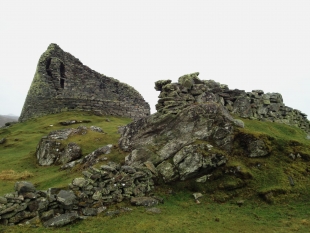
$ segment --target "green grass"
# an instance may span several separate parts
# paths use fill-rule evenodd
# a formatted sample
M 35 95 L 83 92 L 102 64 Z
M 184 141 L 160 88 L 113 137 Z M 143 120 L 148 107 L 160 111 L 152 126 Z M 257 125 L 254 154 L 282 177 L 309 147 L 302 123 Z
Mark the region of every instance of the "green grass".
M 218 148 L 213 148 L 214 152 L 223 153 L 228 159 L 227 165 L 214 170 L 209 180 L 205 183 L 197 183 L 192 180 L 165 185 L 157 186 L 153 193 L 164 197 L 165 203 L 158 206 L 161 210 L 162 214 L 153 214 L 147 213 L 144 207 L 132 207 L 127 201 L 107 208 L 111 210 L 126 205 L 134 210 L 115 217 L 108 217 L 103 214 L 59 229 L 47 229 L 39 225 L 37 228 L 22 226 L 5 227 L 0 225 L 0 232 L 62 232 L 66 231 L 75 232 L 222 232 L 309 232 L 310 222 L 310 171 L 310 140 L 305 140 L 306 134 L 299 129 L 282 124 L 243 119 L 246 127 L 235 132 L 236 139 L 241 134 L 264 140 L 270 150 L 270 155 L 260 158 L 248 158 L 244 147 L 237 143 L 233 151 L 229 153 L 222 151 Z M 59 170 L 59 166 L 41 167 L 36 162 L 35 153 L 36 147 L 41 137 L 48 134 L 52 130 L 64 128 L 76 128 L 80 124 L 63 127 L 57 122 L 69 120 L 92 120 L 82 125 L 89 126 L 93 125 L 101 127 L 105 134 L 89 131 L 84 135 L 76 135 L 70 138 L 65 142 L 74 141 L 82 146 L 82 154 L 86 155 L 99 147 L 109 144 L 115 145 L 111 154 L 107 155 L 109 161 L 122 162 L 127 153 L 120 151 L 116 144 L 119 138 L 116 127 L 129 123 L 131 119 L 108 117 L 111 121 L 107 122 L 105 117 L 95 116 L 90 113 L 76 112 L 67 112 L 47 116 L 14 125 L 6 129 L 0 129 L 0 138 L 6 137 L 8 141 L 0 146 L 0 178 L 2 171 L 13 170 L 17 176 L 26 171 L 33 175 L 26 179 L 34 183 L 38 189 L 46 189 L 50 187 L 65 187 L 73 178 L 81 176 L 80 170 L 76 169 L 65 171 Z M 13 186 L 18 178 L 14 180 L 0 180 L 0 195 L 13 191 Z M 199 205 L 195 203 L 192 193 L 198 191 L 204 194 Z M 302 157 L 294 160 L 288 157 L 289 153 L 300 153 Z M 244 200 L 244 204 L 240 207 L 235 203 L 239 200 Z M 295 185 L 291 187 L 288 176 L 293 178 Z
M 87 112 L 66 112 L 42 117 L 30 120 L 23 123 L 19 123 L 5 129 L 0 129 L 0 138 L 6 137 L 6 142 L 0 145 L 0 172 L 10 170 L 20 173 L 27 171 L 34 175 L 26 180 L 36 184 L 37 189 L 46 189 L 50 187 L 66 187 L 74 177 L 81 176 L 79 171 L 75 171 L 69 170 L 65 171 L 61 171 L 58 166 L 39 166 L 36 162 L 35 152 L 38 143 L 42 136 L 46 135 L 51 131 L 66 128 L 76 128 L 80 125 L 90 126 L 94 125 L 102 128 L 105 134 L 101 134 L 93 131 L 88 131 L 86 135 L 76 135 L 68 139 L 67 142 L 74 141 L 82 146 L 82 153 L 85 155 L 100 147 L 110 144 L 117 146 L 119 135 L 117 132 L 119 126 L 128 124 L 131 120 L 126 118 L 96 116 Z M 0 180 L 0 195 L 13 191 L 13 186 L 16 180 Z M 106 156 L 111 161 L 122 161 L 126 154 L 122 152 L 116 147 L 112 149 L 112 153 Z M 90 120 L 90 123 L 84 123 L 67 126 L 60 126 L 59 121 L 75 120 L 79 121 L 86 120 Z M 107 117 L 110 121 L 106 121 Z
M 47 229 L 42 227 L 34 228 L 25 226 L 21 227 L 18 226 L 2 228 L 7 232 L 82 232 L 130 232 L 128 233 L 141 232 L 157 233 L 166 232 L 183 232 L 187 233 L 194 232 L 221 232 L 225 233 L 236 232 L 242 232 L 246 233 L 257 232 L 275 232 L 279 233 L 294 232 L 309 232 L 310 222 L 309 218 L 310 214 L 309 208 L 302 204 L 289 203 L 284 205 L 275 205 L 271 206 L 261 201 L 251 202 L 245 201 L 244 206 L 238 207 L 233 201 L 222 204 L 215 203 L 206 195 L 200 199 L 201 203 L 196 205 L 191 193 L 185 191 L 176 193 L 172 195 L 165 194 L 165 203 L 157 207 L 163 212 L 160 214 L 151 214 L 146 212 L 146 208 L 142 207 L 131 207 L 133 210 L 115 217 L 109 217 L 102 214 L 77 223 L 56 229 Z M 123 202 L 122 206 L 130 205 Z

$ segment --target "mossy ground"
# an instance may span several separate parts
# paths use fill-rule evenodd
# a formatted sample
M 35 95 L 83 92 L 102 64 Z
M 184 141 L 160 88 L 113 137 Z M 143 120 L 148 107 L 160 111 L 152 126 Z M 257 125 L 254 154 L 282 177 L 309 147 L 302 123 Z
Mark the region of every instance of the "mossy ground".
M 224 166 L 214 171 L 206 183 L 197 183 L 193 180 L 166 185 L 157 186 L 154 193 L 163 197 L 165 202 L 157 207 L 161 209 L 162 214 L 153 214 L 147 213 L 144 207 L 131 207 L 129 203 L 124 202 L 108 208 L 112 209 L 127 205 L 134 210 L 115 217 L 107 217 L 104 212 L 98 216 L 58 229 L 32 228 L 25 226 L 4 227 L 0 225 L 0 232 L 62 232 L 66 231 L 75 232 L 262 232 L 309 232 L 310 222 L 310 172 L 310 141 L 305 139 L 306 134 L 299 129 L 281 124 L 242 119 L 245 123 L 245 128 L 237 130 L 235 134 L 247 134 L 265 141 L 271 153 L 267 156 L 260 158 L 248 158 L 242 144 L 236 145 L 232 153 L 226 153 L 229 162 Z M 0 138 L 6 137 L 7 141 L 0 146 L 0 176 L 5 171 L 11 170 L 15 172 L 15 178 L 9 180 L 0 178 L 0 195 L 13 191 L 13 185 L 19 179 L 25 178 L 23 174 L 32 174 L 25 179 L 36 185 L 37 189 L 46 189 L 50 187 L 65 187 L 75 177 L 82 176 L 78 168 L 68 171 L 60 171 L 59 166 L 41 167 L 36 162 L 35 153 L 36 147 L 41 137 L 53 130 L 64 128 L 75 128 L 80 125 L 60 126 L 59 121 L 76 120 L 91 120 L 91 122 L 81 124 L 88 126 L 94 125 L 102 128 L 106 134 L 88 131 L 86 135 L 77 135 L 67 140 L 81 143 L 83 156 L 100 147 L 109 144 L 117 145 L 112 149 L 112 154 L 107 156 L 109 160 L 121 162 L 126 155 L 117 148 L 118 135 L 116 127 L 130 123 L 129 119 L 109 117 L 96 116 L 86 112 L 67 112 L 47 116 L 14 125 L 6 129 L 0 129 Z M 198 191 L 205 195 L 199 199 L 201 203 L 197 205 L 191 193 Z M 294 160 L 289 157 L 290 153 L 300 153 L 301 157 Z M 240 208 L 236 203 L 240 200 L 245 202 Z M 294 187 L 290 183 L 289 176 L 294 180 Z M 107 117 L 111 122 L 106 121 Z

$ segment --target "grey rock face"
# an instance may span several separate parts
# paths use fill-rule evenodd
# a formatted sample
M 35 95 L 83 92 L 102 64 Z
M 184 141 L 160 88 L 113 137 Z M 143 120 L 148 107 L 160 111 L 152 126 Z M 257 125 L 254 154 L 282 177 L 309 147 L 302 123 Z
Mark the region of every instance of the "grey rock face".
M 37 146 L 36 156 L 39 164 L 43 166 L 48 166 L 54 164 L 57 159 L 59 158 L 60 148 L 60 142 L 59 144 L 56 140 L 52 140 L 44 138 L 45 139 L 42 138 L 40 142 L 38 148 Z
M 66 147 L 64 152 L 60 157 L 58 161 L 61 164 L 63 164 L 79 159 L 82 155 L 80 146 L 73 142 L 70 142 Z
M 130 201 L 132 205 L 141 206 L 151 206 L 158 205 L 159 201 L 157 199 L 150 197 L 132 197 Z
M 72 191 L 61 190 L 57 195 L 57 201 L 65 206 L 72 206 L 72 205 L 77 203 L 77 201 L 76 197 L 73 193 Z
M 17 193 L 20 194 L 32 193 L 36 192 L 36 190 L 32 183 L 25 181 L 19 181 L 21 182 L 16 182 L 15 185 L 15 191 L 19 192 Z
M 226 158 L 221 155 L 214 153 L 208 153 L 212 145 L 203 145 L 197 146 L 191 144 L 197 140 L 211 141 L 224 150 L 231 150 L 233 139 L 232 134 L 233 130 L 234 120 L 222 105 L 211 101 L 203 104 L 189 106 L 180 110 L 178 114 L 171 113 L 165 114 L 157 113 L 147 118 L 141 119 L 126 126 L 119 142 L 121 148 L 127 151 L 132 150 L 125 160 L 128 165 L 149 162 L 153 163 L 156 167 L 156 169 L 165 182 L 170 182 L 178 179 L 185 180 L 201 173 L 205 173 L 211 169 L 226 163 Z M 167 161 L 171 158 L 173 159 L 173 163 Z M 152 151 L 147 148 L 158 148 Z
M 167 161 L 163 161 L 163 162 L 159 164 L 156 168 L 158 172 L 162 177 L 164 181 L 164 182 L 168 183 L 172 181 L 177 180 L 179 177 L 176 167 L 174 165 Z
M 77 221 L 79 218 L 79 214 L 78 216 L 77 212 L 74 212 L 70 213 L 62 214 L 51 219 L 43 223 L 44 226 L 47 227 L 61 227 L 73 222 Z
M 250 151 L 249 157 L 262 157 L 268 155 L 269 152 L 267 147 L 263 141 L 261 140 L 257 140 L 249 142 L 248 146 L 248 150 Z

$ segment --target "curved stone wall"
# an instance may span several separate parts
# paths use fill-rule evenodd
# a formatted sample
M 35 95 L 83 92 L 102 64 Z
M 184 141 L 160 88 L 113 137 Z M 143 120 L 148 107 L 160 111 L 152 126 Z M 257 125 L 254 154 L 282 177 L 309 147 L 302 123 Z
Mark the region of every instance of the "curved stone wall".
M 18 121 L 24 121 L 28 119 L 63 111 L 76 110 L 93 111 L 105 115 L 112 115 L 128 117 L 136 119 L 146 116 L 150 114 L 150 109 L 149 105 L 137 91 L 129 85 L 122 83 L 117 80 L 98 73 L 84 65 L 76 58 L 69 53 L 65 52 L 56 44 L 51 44 L 46 51 L 42 55 L 39 60 L 34 78 L 25 101 L 22 112 Z

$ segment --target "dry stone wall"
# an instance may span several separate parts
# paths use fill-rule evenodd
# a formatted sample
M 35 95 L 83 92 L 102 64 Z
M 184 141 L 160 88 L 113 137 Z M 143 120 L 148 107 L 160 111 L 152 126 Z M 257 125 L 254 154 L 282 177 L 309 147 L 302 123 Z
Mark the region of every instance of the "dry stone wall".
M 38 63 L 36 72 L 24 104 L 22 112 L 19 121 L 24 121 L 28 119 L 63 111 L 78 110 L 89 111 L 93 111 L 99 114 L 129 117 L 133 119 L 137 119 L 146 116 L 150 114 L 150 109 L 149 105 L 135 89 L 126 84 L 122 83 L 117 80 L 98 73 L 84 65 L 76 58 L 69 53 L 65 52 L 56 44 L 51 44 L 46 51 L 41 56 Z
M 310 123 L 307 117 L 307 115 L 298 110 L 285 106 L 281 94 L 277 93 L 265 93 L 261 90 L 254 90 L 251 92 L 246 92 L 238 89 L 230 90 L 227 85 L 218 83 L 212 80 L 200 80 L 198 77 L 199 73 L 192 73 L 194 74 L 185 75 L 179 78 L 178 83 L 174 83 L 170 80 L 160 80 L 155 83 L 155 89 L 160 92 L 159 99 L 156 108 L 158 112 L 164 114 L 168 113 L 177 114 L 180 110 L 190 105 L 203 103 L 210 101 L 214 101 L 226 107 L 229 112 L 244 118 L 256 119 L 264 121 L 268 121 L 282 123 L 298 127 L 307 132 L 310 132 Z
M 155 197 L 145 197 L 145 195 L 153 189 L 154 183 L 152 178 L 154 174 L 145 166 L 134 167 L 132 166 L 123 166 L 111 162 L 107 165 L 103 165 L 98 169 L 92 167 L 82 172 L 84 177 L 75 178 L 69 185 L 68 189 L 51 188 L 43 191 L 37 190 L 31 183 L 24 181 L 15 183 L 15 192 L 10 193 L 0 196 L 0 224 L 7 225 L 13 225 L 21 223 L 27 223 L 35 225 L 41 222 L 47 227 L 53 227 L 62 226 L 76 220 L 85 218 L 87 216 L 94 216 L 106 210 L 107 206 L 113 203 L 120 202 L 125 199 L 130 199 L 132 204 L 150 206 L 156 204 L 161 200 Z

